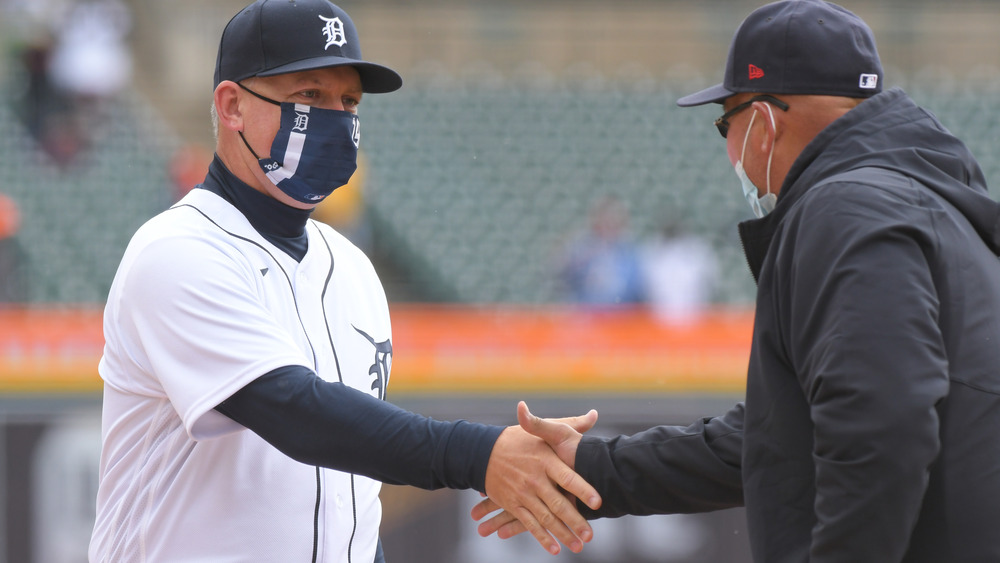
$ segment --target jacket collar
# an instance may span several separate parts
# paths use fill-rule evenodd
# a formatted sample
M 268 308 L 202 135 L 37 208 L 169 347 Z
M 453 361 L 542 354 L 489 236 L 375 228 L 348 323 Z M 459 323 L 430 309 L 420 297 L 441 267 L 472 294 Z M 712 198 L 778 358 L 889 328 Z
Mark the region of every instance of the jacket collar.
M 760 270 L 772 239 L 783 218 L 798 200 L 814 185 L 823 178 L 847 167 L 842 166 L 831 167 L 824 153 L 842 135 L 859 124 L 872 121 L 888 107 L 901 104 L 915 105 L 901 89 L 894 88 L 868 99 L 826 127 L 807 145 L 793 163 L 785 178 L 774 210 L 763 218 L 744 221 L 738 224 L 738 230 L 748 264 L 756 282 L 759 278 Z M 837 158 L 842 165 L 848 163 Z

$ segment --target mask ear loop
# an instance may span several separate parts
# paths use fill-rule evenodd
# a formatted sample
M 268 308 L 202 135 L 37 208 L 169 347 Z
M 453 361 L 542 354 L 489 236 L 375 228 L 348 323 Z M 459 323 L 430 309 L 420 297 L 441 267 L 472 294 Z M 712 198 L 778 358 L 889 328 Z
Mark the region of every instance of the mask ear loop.
M 776 136 L 772 136 L 772 143 L 767 166 L 767 173 L 766 184 L 767 190 L 766 195 L 771 193 L 770 187 L 771 167 L 773 157 L 774 147 Z M 765 104 L 768 108 L 772 129 L 776 131 L 776 124 L 770 104 Z
M 751 129 L 756 116 L 758 112 L 754 110 L 747 128 L 741 150 L 740 163 L 744 161 L 745 154 L 745 150 L 749 136 L 749 133 Z M 772 118 L 773 121 L 773 115 Z
M 278 101 L 265 96 L 247 87 L 240 82 L 235 83 L 242 89 L 251 94 L 259 99 L 274 105 L 281 106 L 281 102 Z M 259 155 L 254 151 L 245 138 L 243 131 L 238 132 L 246 146 L 257 160 L 260 160 Z
M 261 159 L 255 151 L 254 151 L 245 138 L 243 131 L 239 131 L 238 133 L 243 141 L 245 145 L 251 153 L 257 160 L 261 160 Z

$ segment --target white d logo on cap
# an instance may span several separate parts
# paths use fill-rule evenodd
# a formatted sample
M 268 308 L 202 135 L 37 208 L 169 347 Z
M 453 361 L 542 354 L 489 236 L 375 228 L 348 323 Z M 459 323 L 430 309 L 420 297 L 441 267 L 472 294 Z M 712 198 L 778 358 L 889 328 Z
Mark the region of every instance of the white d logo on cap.
M 342 21 L 339 17 L 329 18 L 320 15 L 319 18 L 325 22 L 322 32 L 326 39 L 326 43 L 324 50 L 328 49 L 331 45 L 335 45 L 339 47 L 343 46 L 346 42 L 346 36 L 344 32 L 344 26 Z

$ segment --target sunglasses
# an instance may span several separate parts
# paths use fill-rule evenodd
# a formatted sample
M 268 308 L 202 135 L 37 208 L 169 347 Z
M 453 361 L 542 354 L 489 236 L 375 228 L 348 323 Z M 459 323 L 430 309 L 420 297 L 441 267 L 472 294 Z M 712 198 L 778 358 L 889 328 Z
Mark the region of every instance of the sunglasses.
M 770 103 L 774 105 L 783 111 L 790 109 L 788 104 L 772 96 L 766 95 L 758 95 L 734 107 L 715 120 L 714 123 L 723 138 L 727 138 L 728 132 L 730 126 L 728 119 L 743 110 L 749 107 L 756 101 L 762 101 Z

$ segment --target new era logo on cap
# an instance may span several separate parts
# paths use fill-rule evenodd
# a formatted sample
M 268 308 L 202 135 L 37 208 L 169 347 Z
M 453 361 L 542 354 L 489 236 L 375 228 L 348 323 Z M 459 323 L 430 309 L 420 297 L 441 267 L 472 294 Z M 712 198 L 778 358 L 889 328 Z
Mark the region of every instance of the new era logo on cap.
M 762 78 L 765 76 L 764 70 L 752 64 L 748 64 L 748 76 L 749 80 L 752 80 Z

